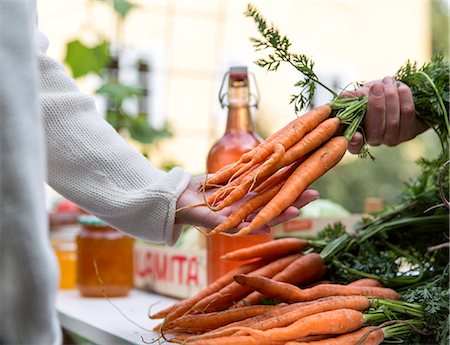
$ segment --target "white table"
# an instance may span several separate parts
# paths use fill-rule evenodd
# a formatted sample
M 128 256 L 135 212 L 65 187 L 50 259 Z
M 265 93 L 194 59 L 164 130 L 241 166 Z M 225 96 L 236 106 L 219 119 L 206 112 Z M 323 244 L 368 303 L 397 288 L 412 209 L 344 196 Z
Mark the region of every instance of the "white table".
M 151 342 L 157 339 L 158 335 L 151 331 L 162 320 L 151 320 L 148 316 L 148 310 L 150 306 L 154 305 L 151 310 L 152 314 L 172 304 L 178 300 L 138 290 L 133 290 L 128 297 L 122 298 L 84 298 L 79 295 L 78 291 L 74 290 L 61 290 L 57 296 L 57 308 L 61 324 L 64 329 L 81 336 L 94 343 L 103 345 L 126 344 L 144 344 L 143 340 L 146 342 Z M 132 322 L 134 322 L 148 330 L 147 331 L 140 328 Z

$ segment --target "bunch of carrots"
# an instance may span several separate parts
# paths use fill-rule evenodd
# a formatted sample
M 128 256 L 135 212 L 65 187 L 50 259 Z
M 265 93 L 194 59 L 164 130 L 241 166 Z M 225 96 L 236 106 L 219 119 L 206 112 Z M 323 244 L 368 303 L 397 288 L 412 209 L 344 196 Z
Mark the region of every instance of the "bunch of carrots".
M 281 34 L 275 26 L 268 23 L 255 7 L 249 4 L 245 15 L 252 18 L 255 22 L 261 37 L 251 39 L 257 51 L 270 50 L 269 56 L 256 60 L 257 65 L 269 71 L 276 71 L 281 64 L 288 64 L 303 76 L 295 85 L 300 91 L 290 99 L 295 106 L 296 112 L 311 105 L 315 90 L 317 85 L 330 92 L 332 98 L 329 104 L 320 106 L 297 118 L 275 133 L 255 148 L 243 154 L 237 162 L 225 167 L 208 178 L 202 189 L 218 187 L 203 203 L 213 210 L 220 210 L 242 199 L 250 193 L 245 203 L 230 215 L 227 220 L 207 234 L 223 234 L 233 236 L 245 235 L 264 225 L 279 215 L 289 206 L 315 181 L 337 164 L 345 154 L 350 140 L 363 123 L 368 104 L 368 97 L 341 98 L 339 94 L 322 82 L 314 71 L 314 62 L 304 54 L 295 54 L 290 51 L 291 43 L 287 36 Z M 431 61 L 419 68 L 416 63 L 408 62 L 398 70 L 395 76 L 397 80 L 409 86 L 412 91 L 417 117 L 436 131 L 444 147 L 448 148 L 450 124 L 448 118 L 448 104 L 449 66 L 440 53 L 432 57 Z M 251 214 L 258 213 L 249 224 L 232 235 L 226 231 L 236 227 Z M 370 155 L 365 144 L 361 156 Z
M 349 113 L 344 113 L 338 116 L 330 117 L 332 110 L 328 104 L 316 108 L 297 118 L 272 135 L 255 148 L 243 154 L 237 162 L 223 168 L 208 178 L 203 186 L 205 190 L 212 187 L 219 187 L 207 199 L 204 204 L 216 212 L 240 200 L 250 193 L 252 194 L 243 205 L 230 214 L 226 220 L 211 231 L 208 235 L 221 234 L 232 236 L 238 236 L 245 235 L 266 224 L 271 220 L 279 215 L 288 207 L 315 181 L 338 163 L 342 158 L 347 150 L 349 141 L 359 125 L 359 121 L 354 122 L 354 114 L 348 119 Z M 232 234 L 224 232 L 237 226 L 251 214 L 258 212 L 249 225 Z M 337 134 L 341 124 L 353 123 L 342 136 Z
M 335 284 L 321 280 L 326 272 L 326 267 L 320 254 L 309 251 L 307 241 L 295 238 L 284 238 L 242 249 L 224 255 L 221 259 L 247 262 L 210 285 L 192 297 L 178 302 L 171 306 L 152 315 L 152 319 L 165 318 L 155 329 L 165 338 L 171 342 L 195 345 L 239 344 L 340 345 L 380 344 L 384 339 L 397 337 L 422 328 L 423 309 L 421 305 L 402 302 L 395 290 L 383 287 L 379 281 L 368 278 L 357 280 L 346 285 Z

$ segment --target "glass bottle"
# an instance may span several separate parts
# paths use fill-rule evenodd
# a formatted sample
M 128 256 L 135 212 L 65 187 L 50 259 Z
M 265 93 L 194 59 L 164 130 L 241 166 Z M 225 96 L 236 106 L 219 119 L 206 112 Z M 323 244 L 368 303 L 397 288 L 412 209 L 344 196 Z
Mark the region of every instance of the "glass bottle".
M 229 72 L 224 76 L 224 82 L 228 75 L 228 93 L 224 95 L 218 95 L 223 107 L 228 107 L 228 113 L 226 129 L 224 134 L 213 146 L 209 152 L 207 160 L 207 169 L 208 173 L 213 173 L 225 166 L 238 160 L 242 154 L 257 146 L 262 141 L 255 132 L 251 115 L 251 97 L 247 67 L 232 67 Z M 228 252 L 268 241 L 273 238 L 273 234 L 260 234 L 256 235 L 248 235 L 240 237 L 231 237 L 220 235 L 215 235 L 207 237 L 207 268 L 208 284 L 219 278 L 232 269 L 242 264 L 242 262 L 225 262 L 220 260 L 220 256 Z M 227 104 L 223 104 L 228 98 Z
M 77 287 L 82 296 L 91 297 L 114 297 L 127 296 L 133 285 L 133 240 L 97 218 L 90 215 L 80 216 L 81 231 L 77 237 Z

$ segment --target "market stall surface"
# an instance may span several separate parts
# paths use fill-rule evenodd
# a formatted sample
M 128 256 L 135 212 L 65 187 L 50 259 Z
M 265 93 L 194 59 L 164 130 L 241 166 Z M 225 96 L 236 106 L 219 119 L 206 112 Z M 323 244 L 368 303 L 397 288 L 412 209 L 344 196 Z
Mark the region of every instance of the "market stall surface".
M 171 305 L 178 300 L 138 290 L 132 290 L 127 298 L 82 298 L 77 290 L 63 290 L 58 292 L 57 299 L 57 308 L 61 324 L 64 329 L 93 343 L 98 344 L 143 344 L 157 340 L 158 335 L 151 331 L 162 320 L 151 320 L 148 316 L 148 307 L 153 306 L 152 313 Z M 136 324 L 148 330 L 140 329 Z

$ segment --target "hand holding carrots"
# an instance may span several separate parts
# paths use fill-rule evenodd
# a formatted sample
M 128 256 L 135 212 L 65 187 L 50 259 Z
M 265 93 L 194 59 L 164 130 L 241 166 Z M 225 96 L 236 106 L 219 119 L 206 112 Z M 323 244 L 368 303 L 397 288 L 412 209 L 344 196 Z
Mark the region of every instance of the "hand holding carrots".
M 390 146 L 394 146 L 413 138 L 427 129 L 427 126 L 416 117 L 412 93 L 410 89 L 407 85 L 398 82 L 392 77 L 386 77 L 381 80 L 369 82 L 360 88 L 354 91 L 347 91 L 342 94 L 343 97 L 353 97 L 368 96 L 368 103 L 367 114 L 365 118 L 364 129 L 367 141 L 370 145 L 375 146 L 383 144 Z M 358 153 L 363 145 L 362 133 L 356 133 L 349 145 L 349 151 L 353 153 Z
M 175 222 L 177 224 L 187 224 L 201 227 L 205 229 L 210 230 L 214 228 L 225 221 L 230 214 L 241 207 L 249 199 L 254 195 L 251 193 L 239 201 L 228 207 L 216 212 L 206 206 L 190 207 L 193 205 L 199 205 L 204 203 L 204 198 L 213 193 L 215 189 L 209 190 L 205 195 L 200 192 L 200 187 L 205 180 L 205 176 L 192 177 L 188 186 L 177 201 L 177 212 Z M 285 211 L 265 225 L 260 227 L 252 233 L 265 233 L 269 231 L 270 227 L 287 220 L 298 216 L 300 208 L 319 197 L 318 191 L 312 190 L 306 190 Z M 239 225 L 229 229 L 228 231 L 232 232 L 242 228 L 248 225 L 255 215 L 254 212 L 246 217 L 246 221 L 239 223 Z
M 330 118 L 332 110 L 331 105 L 322 105 L 311 110 L 295 119 L 269 137 L 265 141 L 249 151 L 242 154 L 238 161 L 224 167 L 207 178 L 199 187 L 198 192 L 213 191 L 203 195 L 204 202 L 200 204 L 192 203 L 182 208 L 206 206 L 213 211 L 218 212 L 232 205 L 231 212 L 209 233 L 233 236 L 241 236 L 253 233 L 258 233 L 263 229 L 298 215 L 298 209 L 318 197 L 317 191 L 306 191 L 310 185 L 337 164 L 347 151 L 349 139 L 353 134 L 345 133 L 341 135 L 337 132 L 341 124 L 359 123 L 355 117 L 347 118 L 348 111 Z M 206 215 L 215 216 L 207 211 L 201 211 Z M 348 126 L 352 132 L 356 125 Z M 297 209 L 292 209 L 293 204 Z

